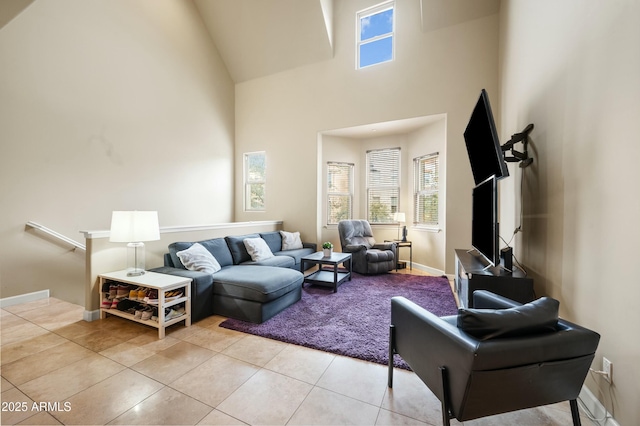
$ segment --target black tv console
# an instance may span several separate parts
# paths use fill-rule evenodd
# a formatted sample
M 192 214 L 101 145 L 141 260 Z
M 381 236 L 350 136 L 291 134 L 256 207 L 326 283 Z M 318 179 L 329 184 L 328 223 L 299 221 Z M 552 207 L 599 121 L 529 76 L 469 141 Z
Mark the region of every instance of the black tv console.
M 524 272 L 514 265 L 513 272 L 509 272 L 499 267 L 486 268 L 487 265 L 480 255 L 461 249 L 456 249 L 455 280 L 455 287 L 461 307 L 468 308 L 473 308 L 473 291 L 478 290 L 487 290 L 519 302 L 524 303 L 534 300 L 535 296 L 532 278 L 526 276 Z

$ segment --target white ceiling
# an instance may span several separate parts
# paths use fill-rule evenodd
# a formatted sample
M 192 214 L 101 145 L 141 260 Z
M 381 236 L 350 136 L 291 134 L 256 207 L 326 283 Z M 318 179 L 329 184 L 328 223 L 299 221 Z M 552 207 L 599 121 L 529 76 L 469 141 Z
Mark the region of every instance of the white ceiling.
M 411 133 L 421 128 L 446 118 L 446 114 L 436 114 L 438 115 L 425 116 L 363 125 L 321 132 L 323 135 L 336 136 L 354 139 L 359 139 L 374 138 L 391 135 Z
M 459 24 L 468 21 L 477 19 L 499 13 L 500 7 L 500 0 L 420 0 L 422 17 L 422 28 L 424 32 L 432 31 L 437 29 Z
M 193 0 L 234 82 L 238 83 L 317 62 L 329 60 L 333 57 L 333 3 L 346 0 Z M 426 32 L 499 13 L 500 0 L 397 0 L 399 5 L 407 1 L 419 1 L 421 6 L 422 29 Z M 0 0 L 0 29 L 31 4 L 35 0 Z M 379 1 L 371 0 L 372 5 Z
M 330 33 L 330 28 L 333 18 L 331 14 L 331 0 L 195 0 L 196 5 L 233 80 L 237 83 L 313 63 L 331 59 L 333 55 Z
M 19 14 L 35 0 L 0 0 L 0 29 L 2 28 L 9 22 Z

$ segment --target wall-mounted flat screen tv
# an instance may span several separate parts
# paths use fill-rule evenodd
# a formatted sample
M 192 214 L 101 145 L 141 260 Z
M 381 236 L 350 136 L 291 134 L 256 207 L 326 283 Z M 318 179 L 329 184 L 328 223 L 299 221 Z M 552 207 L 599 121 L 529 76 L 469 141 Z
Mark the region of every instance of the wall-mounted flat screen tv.
M 474 184 L 477 185 L 491 176 L 501 179 L 509 176 L 508 170 L 501 147 L 496 128 L 490 104 L 488 95 L 485 89 L 482 89 L 480 96 L 474 108 L 464 134 L 464 137 L 474 179 Z
M 493 266 L 498 265 L 500 261 L 499 256 L 499 235 L 498 212 L 498 203 L 497 182 L 494 176 L 491 177 L 482 182 L 475 187 L 472 192 L 472 246 Z

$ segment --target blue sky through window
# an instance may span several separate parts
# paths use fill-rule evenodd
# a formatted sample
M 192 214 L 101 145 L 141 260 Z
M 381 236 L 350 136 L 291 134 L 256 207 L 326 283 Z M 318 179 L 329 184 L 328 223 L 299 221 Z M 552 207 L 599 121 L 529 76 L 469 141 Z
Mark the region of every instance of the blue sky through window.
M 393 20 L 394 9 L 393 8 L 374 13 L 359 18 L 360 27 L 359 29 L 360 33 L 358 49 L 359 49 L 359 60 L 358 67 L 360 68 L 379 63 L 389 61 L 393 59 Z
M 376 14 L 361 18 L 361 41 L 367 40 L 373 37 L 389 33 L 393 31 L 393 9 L 390 9 Z

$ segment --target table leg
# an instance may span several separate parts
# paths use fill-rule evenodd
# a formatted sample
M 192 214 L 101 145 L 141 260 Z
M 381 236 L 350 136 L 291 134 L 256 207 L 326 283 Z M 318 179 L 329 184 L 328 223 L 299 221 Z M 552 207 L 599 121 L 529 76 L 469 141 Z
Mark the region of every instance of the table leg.
M 333 292 L 335 293 L 337 292 L 338 274 L 338 265 L 337 261 L 334 265 L 334 288 Z
M 412 245 L 410 245 L 410 270 L 412 270 Z

